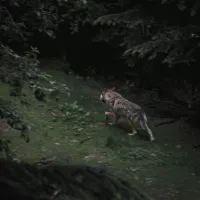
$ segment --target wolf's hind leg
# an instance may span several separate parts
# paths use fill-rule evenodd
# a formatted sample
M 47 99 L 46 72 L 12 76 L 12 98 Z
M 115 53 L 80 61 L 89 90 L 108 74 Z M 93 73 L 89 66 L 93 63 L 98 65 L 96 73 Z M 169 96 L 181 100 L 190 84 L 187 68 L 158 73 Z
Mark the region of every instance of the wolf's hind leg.
M 118 123 L 118 121 L 120 117 L 119 116 L 115 114 L 114 117 L 114 119 L 112 123 L 109 124 L 111 125 L 117 125 Z
M 140 124 L 144 131 L 145 130 L 147 132 L 150 138 L 150 141 L 155 141 L 155 139 L 152 132 L 148 126 L 146 122 L 140 121 Z
M 142 121 L 140 119 L 140 126 L 141 126 L 143 130 L 145 130 L 145 126 L 144 126 Z
M 146 130 L 148 132 L 150 139 L 150 141 L 155 141 L 155 139 L 152 132 L 149 128 L 147 124 L 145 124 Z
M 147 132 L 150 138 L 150 141 L 155 141 L 155 137 L 154 137 L 152 132 L 148 126 L 147 123 L 148 119 L 147 121 L 147 117 L 145 113 L 142 114 L 142 119 L 140 119 L 140 124 L 144 131 L 145 130 Z
M 136 128 L 135 130 L 134 120 L 128 120 L 132 130 L 132 133 L 128 133 L 128 135 L 132 136 L 137 134 Z

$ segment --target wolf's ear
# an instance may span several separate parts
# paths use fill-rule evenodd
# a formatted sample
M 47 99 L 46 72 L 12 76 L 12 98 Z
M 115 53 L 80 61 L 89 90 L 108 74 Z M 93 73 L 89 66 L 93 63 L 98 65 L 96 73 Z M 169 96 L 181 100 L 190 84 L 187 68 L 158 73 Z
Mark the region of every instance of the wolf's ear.
M 105 88 L 104 87 L 103 92 L 106 92 L 108 90 Z
M 110 89 L 113 91 L 115 91 L 116 88 L 114 87 Z

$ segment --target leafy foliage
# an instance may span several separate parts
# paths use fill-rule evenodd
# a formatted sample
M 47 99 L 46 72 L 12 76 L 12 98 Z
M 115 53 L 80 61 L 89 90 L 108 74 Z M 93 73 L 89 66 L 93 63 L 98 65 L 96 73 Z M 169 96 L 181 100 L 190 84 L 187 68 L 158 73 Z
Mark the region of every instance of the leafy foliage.
M 173 65 L 181 63 L 190 64 L 190 62 L 192 62 L 196 61 L 195 56 L 196 58 L 196 53 L 199 49 L 199 45 L 194 43 L 192 34 L 193 34 L 195 30 L 200 31 L 198 27 L 185 26 L 187 27 L 178 27 L 180 28 L 172 27 L 168 27 L 169 31 L 165 30 L 162 31 L 165 33 L 157 33 L 159 34 L 153 36 L 151 41 L 149 41 L 133 47 L 125 51 L 124 55 L 137 55 L 141 58 L 149 57 L 147 59 L 151 60 L 155 59 L 158 55 L 159 54 L 163 53 L 165 56 L 164 60 L 163 58 L 163 63 L 166 63 L 170 65 L 170 66 Z
M 56 37 L 56 33 L 60 26 L 64 23 L 67 25 L 69 31 L 73 34 L 77 33 L 81 27 L 87 23 L 91 23 L 97 16 L 105 12 L 104 6 L 101 5 L 92 1 L 80 0 L 73 1 L 73 0 L 65 1 L 67 0 L 56 0 L 44 1 L 40 0 L 34 1 L 22 1 L 18 0 L 8 1 L 4 0 L 0 6 L 0 9 L 2 13 L 2 17 L 0 23 L 2 24 L 0 28 L 0 33 L 4 38 L 2 38 L 5 42 L 5 39 L 9 42 L 16 41 L 23 41 L 27 42 L 29 38 L 39 33 L 43 34 L 53 39 L 57 38 Z
M 62 105 L 59 105 L 60 110 L 64 113 L 64 117 L 66 121 L 71 119 L 76 118 L 76 119 L 81 121 L 85 121 L 88 115 L 89 117 L 90 113 L 85 113 L 84 109 L 80 106 L 80 104 L 79 106 L 77 101 L 73 102 L 72 104 L 66 103 Z
M 162 0 L 160 3 L 153 0 L 148 0 L 141 2 L 123 1 L 111 2 L 107 4 L 103 1 L 93 0 L 87 1 L 83 0 L 69 1 L 62 0 L 52 1 L 24 1 L 15 0 L 11 1 L 3 1 L 0 6 L 2 13 L 0 33 L 3 41 L 11 42 L 14 41 L 24 41 L 27 45 L 27 41 L 36 34 L 43 34 L 53 39 L 55 38 L 59 30 L 61 30 L 62 24 L 66 27 L 65 29 L 73 35 L 81 31 L 81 28 L 88 24 L 97 26 L 100 23 L 99 33 L 94 41 L 104 41 L 113 43 L 123 47 L 125 51 L 124 56 L 138 57 L 153 60 L 162 55 L 163 62 L 172 65 L 180 63 L 184 63 L 188 64 L 195 61 L 197 52 L 199 51 L 199 36 L 200 28 L 197 19 L 199 15 L 199 5 L 198 1 L 191 3 L 187 0 Z M 169 13 L 171 9 L 177 16 L 181 16 L 184 11 L 186 16 L 188 11 L 190 12 L 187 22 L 183 23 L 179 21 L 178 23 L 183 25 L 177 25 L 177 20 L 174 22 L 173 17 L 168 17 L 167 22 L 165 17 L 160 13 Z M 145 10 L 150 5 L 154 6 L 152 10 Z M 105 29 L 103 26 L 107 26 Z
M 69 97 L 70 95 L 70 90 L 65 84 L 61 84 L 54 80 L 52 76 L 44 72 L 40 72 L 38 75 L 38 79 L 35 81 L 29 83 L 31 83 L 30 88 L 32 88 L 35 93 L 35 98 L 39 100 L 40 97 L 38 96 L 42 96 L 45 97 L 41 100 L 49 100 L 44 98 L 46 97 L 56 97 L 57 102 L 59 99 L 59 94 L 61 94 L 66 93 Z
M 21 86 L 22 85 L 26 82 L 31 80 L 32 78 L 33 80 L 37 79 L 39 70 L 38 69 L 39 61 L 38 63 L 37 56 L 38 50 L 34 48 L 33 47 L 31 52 L 26 52 L 24 56 L 20 56 L 7 46 L 5 46 L 1 44 L 0 49 L 0 58 L 1 56 L 0 63 L 0 78 L 3 82 L 8 83 L 12 85 L 17 85 Z
M 21 120 L 20 117 L 20 116 L 16 108 L 9 102 L 3 101 L 1 98 L 0 100 L 0 120 L 5 120 L 6 122 L 11 128 L 21 131 L 21 136 L 27 143 L 30 141 L 29 134 L 29 125 Z M 0 139 L 0 153 L 6 156 L 6 157 L 10 157 L 11 152 L 10 151 L 9 144 L 12 142 L 9 140 Z
M 9 144 L 12 142 L 9 140 L 0 139 L 0 153 L 2 153 L 4 157 L 5 154 L 7 158 L 8 156 L 9 158 L 9 156 L 11 152 L 10 151 Z
M 103 41 L 112 41 L 116 36 L 120 38 L 120 45 L 125 48 L 124 56 L 134 56 L 145 59 L 152 60 L 156 59 L 159 55 L 163 55 L 163 63 L 169 64 L 170 66 L 175 64 L 184 63 L 188 64 L 192 62 L 196 61 L 197 52 L 199 51 L 200 43 L 198 35 L 200 31 L 200 27 L 197 23 L 193 23 L 193 19 L 188 16 L 190 24 L 185 24 L 181 26 L 173 23 L 172 19 L 168 19 L 170 23 L 166 23 L 163 19 L 158 16 L 149 15 L 145 8 L 145 3 L 142 5 L 132 5 L 130 4 L 133 8 L 120 13 L 115 14 L 111 14 L 104 16 L 99 17 L 94 23 L 95 25 L 98 24 L 105 25 L 110 27 L 110 35 L 107 34 L 107 39 Z M 172 4 L 168 9 L 159 5 L 158 9 L 162 11 L 169 13 L 171 8 L 173 8 L 173 4 L 176 1 L 162 1 L 162 4 L 167 4 L 168 3 Z M 184 7 L 187 1 L 178 1 L 178 7 L 181 11 L 185 11 L 186 7 Z M 191 9 L 191 15 L 198 15 L 194 11 L 195 9 L 198 10 L 195 4 Z M 175 14 L 180 15 L 179 11 L 177 9 Z M 152 13 L 157 11 L 153 9 Z M 98 37 L 99 41 L 102 37 Z M 149 5 L 147 1 L 146 6 Z
M 0 118 L 2 119 L 6 119 L 8 124 L 13 128 L 19 130 L 23 132 L 27 132 L 28 128 L 27 124 L 26 124 L 20 120 L 20 116 L 18 112 L 17 113 L 17 109 L 13 106 L 12 106 L 10 102 L 2 101 L 4 100 L 0 99 Z
M 61 117 L 57 117 L 57 119 L 61 119 L 61 120 L 66 122 L 69 121 L 73 121 L 72 126 L 73 126 L 72 129 L 74 133 L 75 134 L 77 135 L 83 133 L 84 131 L 84 125 L 86 125 L 91 119 L 91 114 L 90 112 L 86 112 L 78 103 L 77 101 L 76 101 L 72 103 L 68 103 L 60 104 L 58 105 L 59 109 L 62 113 L 62 115 Z

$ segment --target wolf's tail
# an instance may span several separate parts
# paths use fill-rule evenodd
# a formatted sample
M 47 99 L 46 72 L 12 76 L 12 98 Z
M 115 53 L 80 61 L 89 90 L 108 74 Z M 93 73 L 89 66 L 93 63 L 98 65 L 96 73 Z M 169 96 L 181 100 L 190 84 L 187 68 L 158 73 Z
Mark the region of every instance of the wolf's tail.
M 139 120 L 140 122 L 140 124 L 143 130 L 145 130 L 149 135 L 151 141 L 154 141 L 155 139 L 152 132 L 148 126 L 147 123 L 147 117 L 145 113 L 143 112 L 141 112 L 141 119 Z

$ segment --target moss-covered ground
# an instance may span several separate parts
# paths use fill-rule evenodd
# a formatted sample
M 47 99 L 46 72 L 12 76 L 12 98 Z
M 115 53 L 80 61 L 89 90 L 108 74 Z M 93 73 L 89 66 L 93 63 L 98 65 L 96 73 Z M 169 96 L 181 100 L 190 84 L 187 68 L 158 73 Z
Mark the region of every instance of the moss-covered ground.
M 22 119 L 31 125 L 30 137 L 31 139 L 29 143 L 25 143 L 19 136 L 18 132 L 1 131 L 1 137 L 12 140 L 11 149 L 21 159 L 31 162 L 35 162 L 41 159 L 42 157 L 49 158 L 53 157 L 63 162 L 82 163 L 92 163 L 104 165 L 111 171 L 135 184 L 156 199 L 171 200 L 187 200 L 200 199 L 200 151 L 192 149 L 192 145 L 197 139 L 195 134 L 188 133 L 181 129 L 179 122 L 167 125 L 157 127 L 151 126 L 157 140 L 154 144 L 139 135 L 133 136 L 129 136 L 126 131 L 117 127 L 104 126 L 104 113 L 108 108 L 98 100 L 102 86 L 93 80 L 82 80 L 73 75 L 66 75 L 62 72 L 57 70 L 45 70 L 58 82 L 66 84 L 70 89 L 70 97 L 66 94 L 62 94 L 58 102 L 53 98 L 49 99 L 48 103 L 37 101 L 34 97 L 32 92 L 28 89 L 25 90 L 26 96 L 21 102 L 19 98 L 10 97 L 7 85 L 1 83 L 0 90 L 0 97 L 6 100 L 10 100 L 19 108 Z M 65 116 L 59 111 L 63 106 Z

